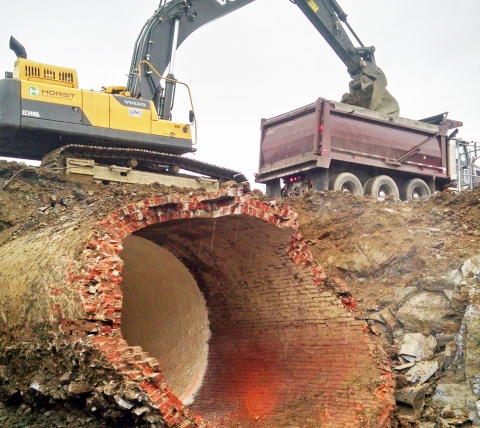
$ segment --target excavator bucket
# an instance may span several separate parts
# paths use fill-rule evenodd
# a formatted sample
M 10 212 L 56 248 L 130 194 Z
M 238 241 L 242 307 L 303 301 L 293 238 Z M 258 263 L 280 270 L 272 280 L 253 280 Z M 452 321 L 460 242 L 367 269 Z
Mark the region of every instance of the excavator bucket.
M 389 92 L 386 88 L 386 85 L 381 80 L 375 80 L 365 87 L 357 89 L 353 89 L 351 84 L 350 87 L 350 93 L 344 94 L 341 102 L 365 108 L 398 118 L 400 110 L 398 102 Z

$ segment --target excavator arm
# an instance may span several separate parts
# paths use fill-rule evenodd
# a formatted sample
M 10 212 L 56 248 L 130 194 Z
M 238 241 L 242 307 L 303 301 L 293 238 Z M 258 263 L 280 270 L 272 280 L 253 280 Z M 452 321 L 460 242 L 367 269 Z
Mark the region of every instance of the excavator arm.
M 135 96 L 154 101 L 161 118 L 169 119 L 173 103 L 176 81 L 174 76 L 175 52 L 184 40 L 197 29 L 208 23 L 224 16 L 256 0 L 162 0 L 158 8 L 142 29 L 135 45 L 127 86 L 127 90 Z M 399 114 L 399 105 L 387 90 L 387 80 L 382 70 L 376 66 L 374 55 L 375 47 L 365 47 L 347 22 L 347 16 L 335 0 L 289 0 L 297 5 L 344 63 L 352 79 L 350 83 L 350 92 L 344 95 L 342 102 L 348 103 L 395 116 Z M 341 23 L 345 24 L 361 47 L 355 47 Z

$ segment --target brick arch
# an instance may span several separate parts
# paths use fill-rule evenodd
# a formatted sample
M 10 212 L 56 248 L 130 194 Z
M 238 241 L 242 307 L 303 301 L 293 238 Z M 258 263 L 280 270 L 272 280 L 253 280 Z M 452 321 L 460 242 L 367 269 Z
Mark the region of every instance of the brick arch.
M 326 287 L 326 276 L 320 265 L 316 264 L 298 229 L 297 215 L 288 207 L 260 200 L 237 189 L 226 189 L 215 193 L 180 196 L 172 195 L 150 198 L 142 202 L 128 205 L 97 223 L 92 237 L 83 253 L 85 262 L 82 275 L 71 279 L 81 293 L 86 320 L 97 325 L 97 334 L 91 340 L 114 367 L 143 390 L 168 426 L 185 427 L 228 426 L 235 418 L 245 423 L 263 421 L 262 426 L 280 426 L 292 416 L 299 423 L 302 414 L 325 427 L 387 426 L 393 403 L 391 374 L 370 338 L 364 322 L 355 319 L 351 310 L 355 302 L 337 280 L 337 293 Z M 213 333 L 210 360 L 216 364 L 208 373 L 197 403 L 187 409 L 173 392 L 164 378 L 159 362 L 138 346 L 129 346 L 121 332 L 122 293 L 121 288 L 122 261 L 119 256 L 124 238 L 133 233 L 149 238 L 149 232 L 159 227 L 167 228 L 173 238 L 170 250 L 195 274 L 202 292 L 229 293 L 220 288 L 230 281 L 221 281 L 189 265 L 189 244 L 176 225 L 191 220 L 206 227 L 218 219 L 223 222 L 223 242 L 227 242 L 229 222 L 240 221 L 254 229 L 253 242 L 266 234 L 276 243 L 270 256 L 278 259 L 271 267 L 272 271 L 280 270 L 283 276 L 281 280 L 271 274 L 258 295 L 269 293 L 272 288 L 281 293 L 276 285 L 291 290 L 299 315 L 292 314 L 284 326 L 281 320 L 281 309 L 291 307 L 289 301 L 281 298 L 275 303 L 273 295 L 260 301 L 256 319 L 252 311 L 244 316 L 250 320 L 248 337 L 233 327 L 240 321 L 233 318 L 231 325 L 236 334 L 235 343 L 241 343 L 245 350 L 241 358 L 225 344 L 225 335 Z M 243 295 L 231 305 L 240 307 L 248 301 L 247 293 L 257 287 L 247 279 Z M 231 401 L 238 401 L 238 408 L 232 407 L 215 392 L 219 389 L 226 391 Z M 221 318 L 226 312 L 216 312 L 214 299 L 209 300 L 212 319 Z M 264 327 L 259 328 L 261 317 L 268 318 Z M 241 373 L 241 384 L 233 377 L 233 373 Z M 260 244 L 258 251 L 270 251 Z M 221 266 L 222 258 L 217 256 L 216 262 Z M 212 416 L 219 413 L 223 415 L 216 420 Z M 235 275 L 242 275 L 241 269 L 236 269 Z M 285 358 L 286 347 L 292 349 Z M 211 402 L 221 402 L 220 408 Z M 300 399 L 303 404 L 295 408 Z M 364 379 L 367 373 L 372 379 Z

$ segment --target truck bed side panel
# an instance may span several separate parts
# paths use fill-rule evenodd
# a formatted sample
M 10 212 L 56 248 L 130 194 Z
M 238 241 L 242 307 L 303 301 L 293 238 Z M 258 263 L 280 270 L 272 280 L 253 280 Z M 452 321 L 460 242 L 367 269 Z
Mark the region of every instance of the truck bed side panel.
M 437 173 L 442 169 L 442 159 L 438 136 L 431 133 L 400 127 L 394 124 L 378 123 L 360 118 L 337 113 L 333 110 L 330 115 L 328 125 L 330 129 L 332 158 L 346 160 L 355 163 L 371 164 L 370 159 L 376 159 L 381 162 L 383 167 L 388 167 L 397 169 L 403 166 L 389 166 L 389 162 L 401 159 L 405 156 L 405 167 L 412 165 L 422 166 L 433 169 L 432 172 Z

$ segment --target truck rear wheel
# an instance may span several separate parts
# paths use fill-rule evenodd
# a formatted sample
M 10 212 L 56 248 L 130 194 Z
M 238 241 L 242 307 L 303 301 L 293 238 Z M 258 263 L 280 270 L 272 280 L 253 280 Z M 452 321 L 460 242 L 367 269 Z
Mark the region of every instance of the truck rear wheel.
M 365 184 L 365 194 L 370 195 L 377 199 L 377 200 L 382 201 L 390 197 L 396 200 L 400 200 L 399 190 L 394 180 L 388 176 L 382 175 L 369 179 Z
M 329 189 L 336 191 L 348 192 L 356 196 L 363 196 L 363 190 L 362 185 L 360 181 L 354 174 L 350 173 L 340 173 L 342 174 L 335 175 L 330 178 L 329 185 Z
M 405 200 L 416 200 L 424 198 L 431 196 L 431 192 L 429 187 L 423 179 L 415 178 L 410 180 L 405 183 L 402 189 L 402 193 Z

